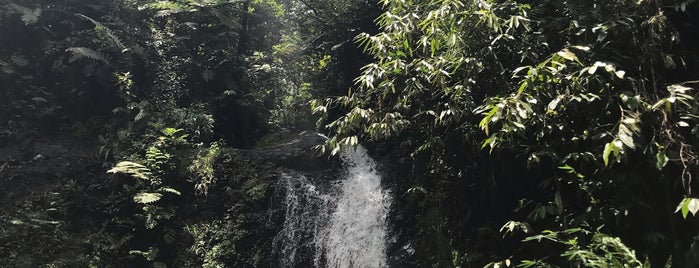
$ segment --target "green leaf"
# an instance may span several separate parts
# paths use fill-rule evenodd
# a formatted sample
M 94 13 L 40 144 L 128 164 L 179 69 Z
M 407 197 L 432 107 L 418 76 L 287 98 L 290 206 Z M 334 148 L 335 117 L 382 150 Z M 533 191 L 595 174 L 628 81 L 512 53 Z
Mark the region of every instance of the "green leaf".
M 681 213 L 684 219 L 686 219 L 688 215 L 691 211 L 692 215 L 696 215 L 697 212 L 699 212 L 699 199 L 695 198 L 684 198 L 679 204 L 675 212 L 681 211 Z
M 486 114 L 484 118 L 479 122 L 479 127 L 487 134 L 485 135 L 489 135 L 489 125 L 493 119 L 493 118 L 497 113 L 499 109 L 499 107 L 495 105 L 490 105 L 490 104 L 486 106 L 483 110 L 489 109 L 489 111 L 487 112 L 483 112 Z
M 607 70 L 609 70 L 607 66 L 609 66 L 609 65 L 603 62 L 598 61 L 596 62 L 587 70 L 590 75 L 595 74 L 595 71 L 596 73 L 598 67 L 602 67 L 606 69 Z
M 688 203 L 687 207 L 690 213 L 691 211 L 692 215 L 696 215 L 696 214 L 699 210 L 699 199 L 693 198 L 689 198 L 690 200 Z
M 660 100 L 653 105 L 651 107 L 652 110 L 656 110 L 664 104 L 668 102 L 667 99 L 662 99 Z
M 688 214 L 689 210 L 689 208 L 688 207 L 690 198 L 686 198 L 681 201 L 676 209 L 675 213 L 678 213 L 676 212 L 681 211 L 683 217 L 685 220 Z
M 618 156 L 619 152 L 619 149 L 621 149 L 623 145 L 623 144 L 620 140 L 616 139 L 611 143 L 615 146 L 614 147 L 613 153 L 614 151 L 615 156 Z
M 556 53 L 556 54 L 569 61 L 579 61 L 577 56 L 572 52 L 566 48 Z
M 658 170 L 662 170 L 666 165 L 668 163 L 669 159 L 663 150 L 659 150 L 656 155 L 656 167 Z
M 619 79 L 623 79 L 625 75 L 625 71 L 621 70 L 617 71 L 614 72 L 614 73 Z
M 618 137 L 621 142 L 628 147 L 633 149 L 635 146 L 633 140 L 633 138 L 629 135 L 625 133 L 620 133 Z
M 603 155 L 603 159 L 606 167 L 607 166 L 609 165 L 609 157 L 613 150 L 614 151 L 615 149 L 615 145 L 611 142 L 606 144 L 604 150 Z
M 523 81 L 522 81 L 520 86 L 518 90 L 518 93 L 522 93 L 527 86 L 528 86 L 528 82 L 525 80 Z
M 587 68 L 587 72 L 590 74 L 594 74 L 595 73 L 597 69 L 597 65 L 595 65 L 591 66 L 588 70 Z
M 491 142 L 491 137 L 488 138 L 482 143 L 481 148 L 482 149 L 489 145 Z
M 551 101 L 547 106 L 548 112 L 554 112 L 559 103 L 565 96 L 563 95 L 559 95 Z
M 166 136 L 173 136 L 178 133 L 182 131 L 183 131 L 183 129 L 171 128 L 168 127 L 161 130 L 162 134 Z
M 585 52 L 589 52 L 591 49 L 590 47 L 586 46 L 582 46 L 576 45 L 578 46 L 573 46 L 571 47 Z
M 331 151 L 331 155 L 333 155 L 333 156 L 338 154 L 339 153 L 341 149 L 340 145 L 335 145 Z

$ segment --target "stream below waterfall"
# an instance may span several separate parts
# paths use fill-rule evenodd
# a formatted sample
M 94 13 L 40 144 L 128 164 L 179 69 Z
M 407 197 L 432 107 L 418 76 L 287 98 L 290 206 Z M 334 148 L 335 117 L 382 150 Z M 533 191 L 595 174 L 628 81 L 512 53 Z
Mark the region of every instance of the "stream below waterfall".
M 285 218 L 283 227 L 274 240 L 275 251 L 279 257 L 279 266 L 284 267 L 330 267 L 335 268 L 358 267 L 366 268 L 387 266 L 386 248 L 387 228 L 387 217 L 391 203 L 389 192 L 381 187 L 381 177 L 376 170 L 376 165 L 362 146 L 344 152 L 342 156 L 345 169 L 344 175 L 333 182 L 324 182 L 329 185 L 316 184 L 303 175 L 297 174 L 283 174 L 281 182 L 285 193 Z

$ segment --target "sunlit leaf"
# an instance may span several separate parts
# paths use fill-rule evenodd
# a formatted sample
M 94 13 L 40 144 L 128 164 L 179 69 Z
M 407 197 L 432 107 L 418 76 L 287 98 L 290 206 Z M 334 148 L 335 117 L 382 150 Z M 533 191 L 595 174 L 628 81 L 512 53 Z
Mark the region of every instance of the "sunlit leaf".
M 604 150 L 603 154 L 603 158 L 605 166 L 608 166 L 609 164 L 609 157 L 612 152 L 615 148 L 614 144 L 610 142 L 606 144 Z
M 620 134 L 618 137 L 621 142 L 628 147 L 633 149 L 635 147 L 633 139 L 631 136 L 625 133 L 620 133 Z
M 567 49 L 564 49 L 556 53 L 558 55 L 567 60 L 572 61 L 579 61 L 578 57 L 574 54 L 574 53 Z
M 107 173 L 122 173 L 127 174 L 140 179 L 149 180 L 149 176 L 151 175 L 151 171 L 143 165 L 136 163 L 128 161 L 119 162 L 115 167 L 108 170 Z
M 699 212 L 699 199 L 695 198 L 684 198 L 679 204 L 675 212 L 681 212 L 681 215 L 686 219 L 688 215 L 691 211 L 692 215 L 696 215 L 697 212 Z
M 621 70 L 617 71 L 614 72 L 614 73 L 618 78 L 623 79 L 625 75 L 625 71 Z

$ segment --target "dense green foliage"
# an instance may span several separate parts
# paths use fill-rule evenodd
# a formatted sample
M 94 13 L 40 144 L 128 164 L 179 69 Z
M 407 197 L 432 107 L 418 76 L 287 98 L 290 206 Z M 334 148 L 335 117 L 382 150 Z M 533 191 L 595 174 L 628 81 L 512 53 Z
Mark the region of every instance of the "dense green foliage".
M 327 125 L 335 135 L 325 147 L 333 150 L 365 140 L 375 141 L 411 152 L 413 172 L 408 193 L 421 196 L 427 204 L 416 217 L 439 217 L 420 223 L 428 231 L 423 240 L 442 239 L 427 250 L 423 264 L 467 266 L 494 258 L 507 259 L 491 265 L 552 266 L 637 267 L 642 263 L 623 246 L 606 246 L 605 232 L 619 237 L 637 250 L 638 259 L 658 265 L 671 261 L 679 267 L 698 266 L 696 250 L 697 226 L 694 219 L 683 219 L 698 209 L 693 203 L 697 157 L 697 94 L 694 87 L 697 65 L 694 38 L 680 21 L 696 8 L 692 1 L 534 1 L 381 1 L 386 11 L 377 21 L 383 31 L 375 35 L 361 34 L 356 39 L 376 61 L 365 66 L 348 96 L 317 101 L 314 110 L 321 112 L 338 105 L 348 112 Z M 501 231 L 516 239 L 526 236 L 525 243 L 490 244 L 484 252 L 473 253 L 484 242 L 473 238 L 504 223 L 501 211 L 486 211 L 491 208 L 515 210 Z M 602 254 L 626 255 L 625 259 L 614 259 Z M 495 221 L 483 225 L 473 216 Z M 536 240 L 544 250 L 532 250 Z M 683 216 L 672 215 L 677 206 Z M 434 248 L 452 253 L 433 252 Z M 490 203 L 505 204 L 501 208 Z
M 330 140 L 319 151 L 334 155 L 344 147 L 367 144 L 384 167 L 386 183 L 396 195 L 391 215 L 392 237 L 388 258 L 398 267 L 699 267 L 699 198 L 696 194 L 699 159 L 699 102 L 697 93 L 699 4 L 693 0 L 573 0 L 569 1 L 487 0 L 381 0 L 377 2 L 336 0 L 126 0 L 0 1 L 0 180 L 7 186 L 0 211 L 0 267 L 267 267 L 273 264 L 272 240 L 279 227 L 273 216 L 276 166 L 249 157 L 244 149 L 263 147 L 298 131 L 315 130 L 329 134 Z
M 327 95 L 326 86 L 347 82 L 332 80 L 332 76 L 350 76 L 336 57 L 339 42 L 351 41 L 353 36 L 322 35 L 323 29 L 348 29 L 354 22 L 352 14 L 373 8 L 367 4 L 308 7 L 326 2 L 266 1 L 61 1 L 0 2 L 0 79 L 2 83 L 0 113 L 0 142 L 4 148 L 0 174 L 8 186 L 0 240 L 8 246 L 0 248 L 0 267 L 143 267 L 258 267 L 271 262 L 269 244 L 279 226 L 269 223 L 274 168 L 241 156 L 235 148 L 252 148 L 267 133 L 313 130 L 315 122 L 307 105 L 311 98 Z M 15 147 L 15 142 L 36 148 L 37 140 L 48 140 L 51 148 L 73 147 L 91 152 L 78 158 L 67 152 L 53 152 Z M 338 19 L 332 23 L 304 16 L 309 9 L 317 9 L 325 19 Z M 42 256 L 33 256 L 33 249 L 47 247 Z M 372 17 L 358 22 L 372 26 Z M 27 202 L 16 214 L 13 207 Z M 47 157 L 51 165 L 39 168 Z M 33 231 L 40 235 L 28 240 Z

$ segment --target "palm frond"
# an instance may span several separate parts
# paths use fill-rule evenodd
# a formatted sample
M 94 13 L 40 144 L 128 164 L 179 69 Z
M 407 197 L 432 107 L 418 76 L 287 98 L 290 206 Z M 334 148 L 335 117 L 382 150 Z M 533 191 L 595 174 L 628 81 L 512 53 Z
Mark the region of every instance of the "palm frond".
M 114 34 L 112 30 L 105 26 L 100 22 L 80 13 L 76 13 L 75 16 L 89 21 L 95 25 L 95 31 L 103 34 L 106 38 L 110 42 L 117 48 L 122 52 L 124 52 L 128 50 L 121 40 Z

